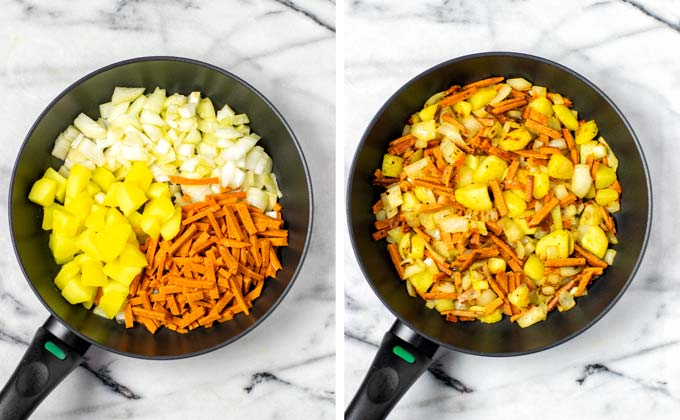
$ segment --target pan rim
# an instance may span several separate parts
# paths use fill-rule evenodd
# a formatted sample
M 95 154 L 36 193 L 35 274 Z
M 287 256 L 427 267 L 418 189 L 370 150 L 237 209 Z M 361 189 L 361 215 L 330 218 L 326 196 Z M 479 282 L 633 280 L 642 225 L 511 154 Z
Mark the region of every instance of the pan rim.
M 509 51 L 488 51 L 460 56 L 440 63 L 428 68 L 410 79 L 386 100 L 370 121 L 361 138 L 355 150 L 350 168 L 346 190 L 346 206 L 347 226 L 350 237 L 353 253 L 364 278 L 383 305 L 402 323 L 416 333 L 446 349 L 466 354 L 489 357 L 510 357 L 530 354 L 549 349 L 563 344 L 588 330 L 607 314 L 620 299 L 626 291 L 635 277 L 644 257 L 651 233 L 653 208 L 653 197 L 651 179 L 646 158 L 638 138 L 629 122 L 621 111 L 611 99 L 598 87 L 588 79 L 579 73 L 561 64 L 543 57 L 525 53 Z M 376 286 L 367 274 L 366 268 L 360 256 L 356 246 L 356 238 L 350 223 L 352 219 L 351 198 L 353 185 L 359 154 L 363 149 L 368 136 L 383 113 L 407 88 L 422 78 L 441 69 L 457 63 L 483 57 L 512 57 L 525 59 L 549 65 L 569 74 L 578 79 L 603 98 L 615 112 L 633 139 L 633 144 L 641 159 L 647 190 L 648 207 L 647 212 L 647 221 L 641 249 L 634 266 L 624 284 L 614 298 L 610 300 L 602 311 L 586 323 L 583 327 L 559 339 L 545 345 L 522 351 L 496 352 L 486 352 L 469 349 L 449 344 L 422 332 L 390 306 L 386 302 L 378 291 Z
M 12 245 L 16 258 L 25 280 L 29 285 L 34 294 L 51 315 L 75 335 L 89 343 L 104 350 L 127 357 L 150 360 L 174 360 L 192 357 L 211 352 L 228 345 L 242 338 L 264 322 L 286 297 L 301 271 L 309 248 L 313 227 L 314 216 L 313 187 L 307 163 L 298 139 L 289 124 L 277 108 L 258 90 L 243 79 L 229 71 L 215 65 L 202 61 L 186 57 L 158 55 L 160 56 L 142 56 L 118 61 L 97 69 L 86 74 L 70 84 L 47 105 L 32 124 L 20 147 L 16 157 L 11 176 L 8 200 L 9 225 Z M 308 206 L 309 220 L 306 229 L 304 243 L 299 262 L 292 275 L 290 281 L 283 290 L 281 294 L 259 319 L 237 334 L 215 345 L 191 352 L 174 355 L 147 355 L 124 351 L 104 345 L 82 334 L 78 329 L 74 328 L 61 317 L 53 311 L 37 290 L 27 274 L 16 245 L 15 234 L 13 224 L 13 211 L 12 200 L 15 184 L 15 178 L 20 157 L 22 156 L 27 143 L 37 126 L 59 101 L 77 87 L 86 81 L 100 74 L 116 68 L 136 63 L 151 61 L 160 61 L 186 63 L 196 66 L 204 67 L 217 72 L 236 81 L 245 87 L 266 104 L 281 122 L 292 140 L 294 146 L 301 160 L 306 184 L 308 188 L 309 208 Z

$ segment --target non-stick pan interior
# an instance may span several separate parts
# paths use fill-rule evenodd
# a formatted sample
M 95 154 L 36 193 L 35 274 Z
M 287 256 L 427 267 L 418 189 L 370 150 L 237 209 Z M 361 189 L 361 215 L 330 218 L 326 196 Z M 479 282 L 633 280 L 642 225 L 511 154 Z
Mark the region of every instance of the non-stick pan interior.
M 69 327 L 87 339 L 110 350 L 135 356 L 165 358 L 182 357 L 210 350 L 232 341 L 257 325 L 276 305 L 291 285 L 303 258 L 311 222 L 311 188 L 302 155 L 294 136 L 282 118 L 264 98 L 241 80 L 219 69 L 190 60 L 167 58 L 148 58 L 115 64 L 99 71 L 78 82 L 53 102 L 39 119 L 27 138 L 16 163 L 11 194 L 11 224 L 17 256 L 29 282 L 45 305 Z M 227 103 L 239 113 L 247 113 L 251 120 L 251 129 L 263 137 L 259 142 L 274 159 L 274 171 L 284 196 L 280 201 L 284 209 L 283 215 L 289 231 L 289 246 L 281 249 L 280 256 L 283 267 L 275 280 L 267 279 L 261 298 L 255 301 L 250 316 L 238 315 L 234 320 L 217 325 L 209 329 L 200 328 L 183 336 L 161 328 L 153 337 L 141 325 L 129 330 L 114 322 L 96 316 L 79 305 L 73 307 L 63 299 L 52 281 L 58 270 L 48 247 L 48 233 L 41 230 L 42 210 L 26 198 L 33 182 L 41 177 L 47 166 L 58 168 L 61 163 L 50 154 L 55 139 L 81 111 L 93 117 L 98 117 L 98 104 L 109 101 L 115 86 L 144 86 L 149 90 L 159 86 L 171 93 L 178 92 L 184 95 L 196 90 L 211 98 L 217 108 Z
M 371 123 L 357 152 L 351 173 L 348 194 L 349 217 L 356 255 L 371 286 L 384 303 L 402 322 L 440 344 L 460 351 L 490 355 L 508 355 L 535 351 L 560 343 L 584 330 L 601 317 L 620 297 L 636 270 L 645 247 L 651 216 L 651 194 L 648 176 L 641 150 L 631 128 L 617 109 L 595 86 L 566 68 L 536 57 L 507 53 L 490 53 L 464 57 L 444 63 L 415 78 L 390 98 Z M 565 313 L 552 312 L 545 321 L 524 330 L 506 320 L 495 324 L 466 322 L 454 324 L 449 323 L 435 311 L 427 309 L 422 300 L 408 296 L 405 287 L 394 271 L 383 241 L 373 241 L 370 236 L 374 219 L 370 207 L 379 197 L 380 189 L 371 186 L 372 173 L 381 164 L 388 142 L 400 136 L 405 122 L 411 114 L 420 109 L 429 96 L 454 84 L 463 84 L 496 75 L 521 77 L 560 93 L 573 100 L 581 119 L 596 119 L 601 134 L 609 143 L 620 161 L 618 174 L 623 191 L 620 212 L 616 214 L 619 242 L 615 264 L 590 288 L 588 297 L 579 298 L 576 307 Z

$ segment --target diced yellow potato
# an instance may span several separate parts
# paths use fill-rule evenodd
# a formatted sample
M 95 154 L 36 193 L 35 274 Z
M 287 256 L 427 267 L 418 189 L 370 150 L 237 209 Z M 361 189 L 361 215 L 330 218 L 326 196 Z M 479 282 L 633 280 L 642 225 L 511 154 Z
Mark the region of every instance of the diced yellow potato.
M 53 208 L 52 213 L 52 229 L 54 234 L 71 237 L 75 237 L 78 233 L 81 224 L 80 219 L 74 216 L 64 208 Z
M 601 213 L 597 204 L 589 203 L 584 208 L 580 218 L 579 225 L 587 225 L 598 226 L 602 221 Z
M 433 120 L 437 110 L 438 105 L 436 103 L 425 108 L 419 112 L 419 116 L 422 122 L 423 121 L 428 121 Z
M 507 81 L 505 82 L 514 89 L 521 91 L 527 91 L 532 88 L 532 83 L 523 78 L 513 78 L 505 80 Z
M 532 227 L 530 228 L 526 219 L 521 217 L 511 219 L 519 226 L 522 231 L 524 235 L 533 235 L 537 232 L 537 227 Z
M 503 316 L 503 313 L 501 308 L 499 308 L 492 312 L 491 314 L 480 317 L 479 320 L 484 323 L 495 323 L 500 322 Z
M 550 159 L 548 163 L 548 175 L 551 177 L 561 179 L 570 179 L 573 177 L 574 167 L 573 163 L 567 158 L 561 154 L 552 154 Z
M 103 201 L 103 204 L 110 207 L 118 207 L 118 192 L 124 183 L 120 182 L 115 182 L 111 184 L 107 192 Z
M 444 311 L 451 310 L 455 309 L 455 305 L 452 299 L 435 299 L 434 302 L 434 307 L 438 312 Z
M 498 180 L 502 179 L 508 167 L 507 163 L 502 159 L 496 156 L 491 155 L 483 158 L 474 173 L 473 181 L 477 183 L 487 183 L 494 179 Z
M 517 319 L 517 323 L 521 328 L 525 328 L 530 326 L 547 318 L 547 307 L 544 305 L 540 305 L 532 308 L 523 315 Z
M 60 174 L 52 168 L 48 168 L 43 176 L 43 178 L 54 180 L 56 183 L 55 199 L 61 203 L 63 203 L 65 198 L 65 194 L 67 179 Z
M 469 116 L 472 110 L 472 106 L 469 102 L 465 101 L 461 101 L 457 103 L 453 106 L 453 108 L 454 114 L 459 118 L 464 118 Z
M 78 248 L 75 243 L 77 238 L 52 233 L 50 236 L 49 245 L 56 263 L 60 265 L 65 263 L 73 259 L 74 255 L 78 252 Z
M 545 236 L 538 241 L 535 252 L 542 260 L 557 258 L 567 258 L 573 250 L 573 239 L 571 233 L 565 230 L 555 230 L 555 231 Z
M 578 130 L 578 121 L 570 109 L 564 105 L 560 104 L 552 107 L 555 114 L 561 123 L 570 130 Z
M 174 214 L 175 208 L 170 198 L 163 197 L 159 198 L 153 199 L 146 203 L 144 208 L 143 215 L 148 216 L 152 216 L 158 219 L 160 225 L 169 220 Z
M 140 244 L 138 240 L 135 232 L 134 229 L 133 229 L 128 237 L 127 243 L 136 247 L 137 248 L 139 248 Z
M 160 233 L 161 226 L 157 218 L 149 215 L 143 215 L 140 220 L 139 225 L 142 231 L 152 238 L 157 238 Z
M 76 217 L 81 221 L 85 220 L 89 214 L 91 209 L 94 202 L 92 198 L 87 191 L 84 190 L 71 197 L 67 196 L 66 201 L 64 207 L 69 213 Z
M 483 184 L 473 183 L 455 190 L 455 195 L 456 201 L 465 206 L 474 210 L 491 210 L 493 207 L 488 191 L 488 187 Z
M 402 194 L 402 200 L 401 211 L 409 211 L 413 209 L 420 204 L 420 202 L 412 191 L 407 191 Z
M 105 264 L 103 270 L 106 275 L 112 279 L 126 286 L 129 286 L 136 276 L 141 272 L 141 268 L 125 266 L 121 264 L 117 260 L 112 262 Z
M 90 257 L 98 260 L 102 260 L 100 253 L 98 240 L 97 235 L 95 229 L 89 228 L 83 231 L 78 237 L 76 241 L 77 248 L 83 252 Z
M 114 281 L 109 281 L 106 285 L 102 287 L 102 292 L 104 293 L 108 293 L 112 291 L 126 294 L 126 296 L 129 292 L 129 286 L 126 285 L 118 281 L 112 280 Z
M 619 196 L 618 192 L 616 190 L 608 188 L 597 190 L 595 197 L 595 201 L 600 205 L 605 207 L 614 201 L 618 200 Z
M 76 304 L 85 302 L 93 298 L 96 293 L 96 288 L 84 285 L 83 285 L 78 277 L 74 277 L 66 284 L 62 290 L 62 296 L 70 303 L 75 305 Z
M 142 268 L 148 266 L 146 256 L 140 251 L 138 247 L 128 244 L 127 244 L 120 255 L 118 259 L 121 265 L 126 266 L 138 268 Z
M 93 205 L 90 213 L 85 220 L 84 225 L 88 228 L 93 228 L 96 230 L 100 230 L 104 228 L 108 209 L 105 207 L 97 205 Z
M 529 299 L 529 289 L 525 284 L 521 284 L 521 285 L 508 294 L 508 300 L 514 305 L 520 308 L 524 308 L 528 306 L 530 302 Z
M 417 291 L 421 294 L 426 293 L 431 286 L 434 282 L 434 274 L 428 270 L 415 274 L 408 279 Z
M 80 164 L 75 164 L 70 170 L 66 185 L 65 195 L 66 199 L 74 197 L 80 192 L 84 190 L 90 181 L 91 175 L 91 171 L 86 167 Z
M 34 183 L 32 187 L 28 196 L 29 200 L 44 207 L 51 206 L 49 205 L 53 204 L 56 193 L 57 187 L 57 183 L 53 179 L 41 178 Z
M 497 92 L 494 88 L 489 87 L 489 88 L 480 89 L 473 94 L 468 100 L 470 104 L 473 111 L 481 108 L 489 103 L 496 96 Z
M 124 302 L 127 297 L 127 294 L 113 291 L 107 293 L 103 293 L 100 299 L 98 306 L 104 313 L 109 319 L 114 318 L 116 314 L 120 311 L 122 306 Z
M 425 240 L 419 235 L 417 234 L 412 237 L 411 242 L 411 251 L 409 255 L 410 258 L 419 259 L 419 260 L 424 258 Z
M 595 181 L 595 188 L 600 189 L 606 188 L 612 185 L 617 179 L 616 172 L 611 167 L 600 164 L 597 171 Z
M 117 202 L 124 215 L 129 215 L 143 205 L 147 199 L 144 190 L 139 187 L 137 183 L 129 182 L 126 180 L 117 190 Z
M 525 274 L 533 280 L 537 282 L 543 278 L 544 274 L 544 264 L 536 254 L 531 254 L 526 261 L 523 269 Z
M 61 205 L 55 203 L 49 206 L 48 206 L 43 209 L 43 220 L 41 226 L 43 230 L 53 230 L 53 214 L 55 209 L 64 209 Z
M 107 211 L 105 221 L 105 226 L 110 226 L 116 224 L 128 224 L 129 222 L 127 218 L 120 213 L 117 209 L 113 208 L 109 208 Z
M 538 112 L 548 117 L 553 116 L 553 104 L 544 96 L 539 96 L 530 102 L 529 102 L 528 106 L 532 108 Z
M 598 132 L 598 126 L 594 120 L 590 120 L 579 127 L 576 132 L 575 139 L 575 143 L 578 145 L 586 143 L 591 140 L 594 139 Z
M 527 207 L 527 204 L 524 199 L 512 191 L 506 189 L 503 194 L 508 210 L 508 217 L 513 218 L 520 216 L 524 213 Z
M 181 208 L 177 207 L 175 210 L 175 213 L 171 219 L 166 222 L 161 226 L 160 233 L 165 241 L 169 240 L 175 237 L 178 233 L 180 229 L 181 223 L 181 219 L 182 213 Z
M 389 177 L 399 177 L 402 170 L 402 166 L 404 159 L 401 157 L 389 154 L 385 154 L 383 158 L 382 167 L 382 172 L 384 176 Z
M 563 229 L 563 222 L 561 210 L 560 205 L 553 207 L 550 213 L 552 221 L 552 228 L 556 230 L 560 230 Z
M 456 183 L 456 187 L 458 188 L 466 186 L 472 184 L 474 176 L 475 170 L 467 166 L 463 166 L 459 169 Z
M 534 178 L 533 191 L 533 197 L 537 199 L 542 199 L 549 192 L 550 188 L 549 177 L 547 173 L 542 172 L 533 174 Z
M 61 266 L 60 270 L 55 277 L 54 282 L 57 287 L 61 290 L 70 280 L 80 274 L 81 270 L 81 266 L 74 259 Z
M 112 184 L 116 181 L 116 179 L 112 172 L 107 169 L 102 167 L 97 167 L 92 173 L 92 180 L 102 191 L 107 192 Z
M 126 245 L 132 229 L 130 225 L 126 223 L 127 224 L 114 224 L 107 226 L 105 230 L 97 235 L 96 241 L 98 242 L 98 247 L 101 260 L 108 263 L 116 259 L 122 252 Z
M 125 177 L 125 183 L 131 183 L 136 185 L 141 188 L 144 192 L 148 190 L 153 180 L 153 174 L 144 162 L 133 162 L 130 168 Z
M 580 225 L 578 229 L 578 241 L 580 245 L 588 251 L 600 258 L 603 258 L 608 247 L 609 242 L 605 233 L 599 226 L 585 225 Z
M 151 199 L 157 198 L 164 197 L 170 198 L 171 196 L 169 188 L 168 183 L 162 182 L 156 182 L 152 183 L 147 192 L 147 196 Z
M 100 192 L 101 192 L 101 190 L 99 186 L 93 182 L 91 182 L 86 186 L 85 191 L 91 197 Z
M 85 261 L 82 265 L 82 276 L 81 281 L 83 285 L 88 286 L 98 287 L 103 286 L 107 284 L 108 280 L 106 276 L 103 271 L 101 262 L 91 259 L 92 260 Z
M 470 275 L 471 283 L 473 290 L 477 290 L 481 291 L 489 289 L 489 285 L 487 280 L 476 270 L 471 270 Z
M 527 145 L 532 139 L 531 133 L 526 129 L 522 128 L 518 128 L 507 133 L 499 142 L 499 148 L 508 151 L 515 151 L 519 150 L 524 149 Z
M 489 271 L 493 274 L 498 274 L 496 273 L 502 272 L 506 270 L 506 262 L 503 258 L 499 258 L 493 257 L 488 259 L 488 267 Z

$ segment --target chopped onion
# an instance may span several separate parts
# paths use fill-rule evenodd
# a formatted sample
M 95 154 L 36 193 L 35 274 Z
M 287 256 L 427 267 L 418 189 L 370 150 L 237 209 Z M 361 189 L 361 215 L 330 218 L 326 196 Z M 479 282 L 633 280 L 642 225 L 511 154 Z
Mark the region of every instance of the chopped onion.
M 567 149 L 567 145 L 565 140 L 561 138 L 560 139 L 556 139 L 552 140 L 549 142 L 549 146 L 557 148 L 562 150 Z
M 590 167 L 586 164 L 576 164 L 574 168 L 573 176 L 571 186 L 571 190 L 577 197 L 582 198 L 587 194 L 590 189 L 592 185 L 592 178 L 590 174 Z M 561 199 L 557 195 L 556 193 L 556 198 Z

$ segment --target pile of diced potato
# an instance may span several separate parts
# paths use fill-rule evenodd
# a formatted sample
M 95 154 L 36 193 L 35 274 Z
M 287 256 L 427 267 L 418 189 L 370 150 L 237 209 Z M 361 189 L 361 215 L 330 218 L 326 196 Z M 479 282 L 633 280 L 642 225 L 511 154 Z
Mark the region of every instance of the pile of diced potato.
M 67 178 L 49 167 L 43 177 L 33 184 L 28 199 L 44 207 L 43 229 L 51 231 L 49 245 L 56 263 L 62 266 L 54 281 L 66 300 L 72 304 L 81 304 L 89 310 L 93 305 L 97 291 L 101 287 L 101 295 L 95 312 L 108 318 L 112 318 L 119 313 L 127 298 L 130 284 L 147 264 L 146 256 L 139 249 L 138 235 L 169 239 L 175 236 L 179 230 L 181 221 L 181 208 L 174 206 L 167 183 L 153 183 L 153 175 L 143 162 L 134 162 L 123 180 L 118 182 L 113 173 L 102 167 L 91 170 L 82 165 L 77 164 L 72 167 Z

